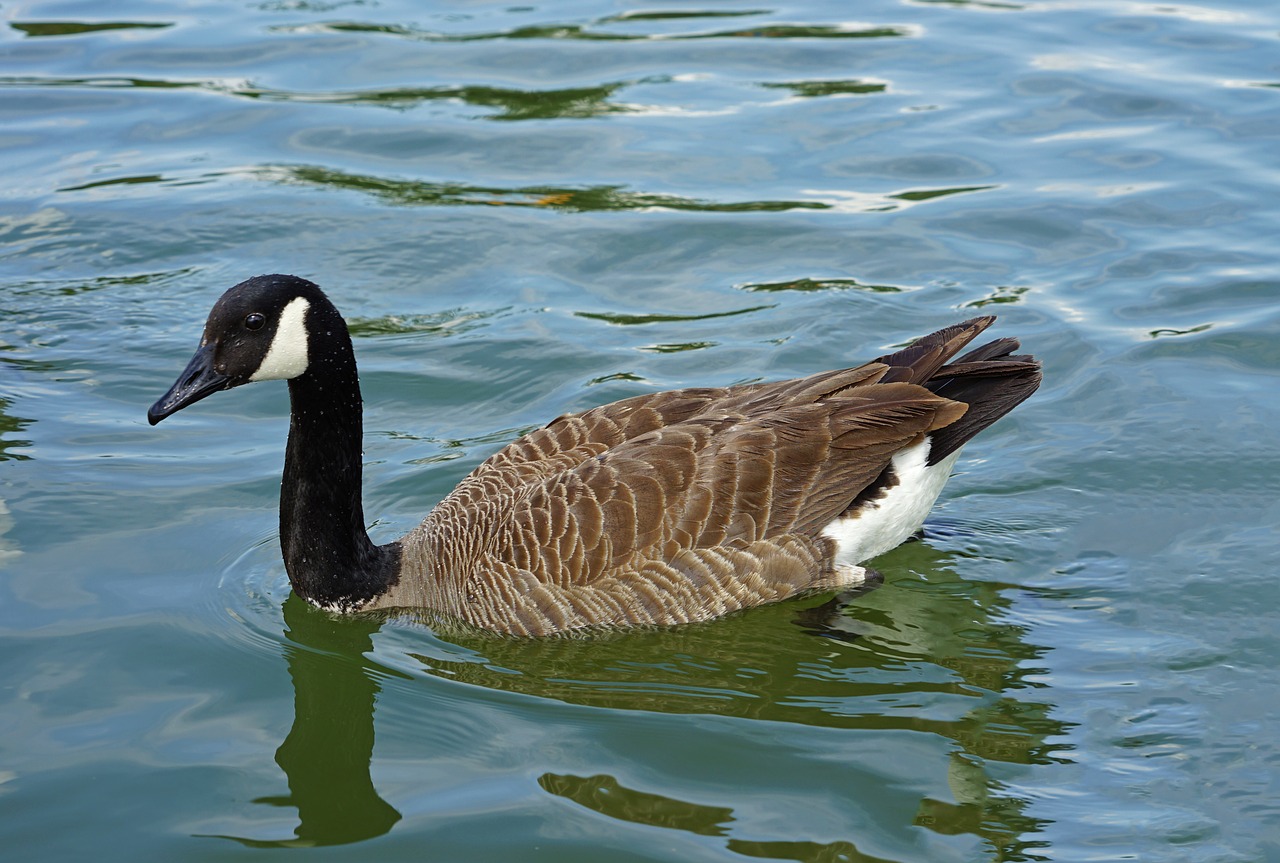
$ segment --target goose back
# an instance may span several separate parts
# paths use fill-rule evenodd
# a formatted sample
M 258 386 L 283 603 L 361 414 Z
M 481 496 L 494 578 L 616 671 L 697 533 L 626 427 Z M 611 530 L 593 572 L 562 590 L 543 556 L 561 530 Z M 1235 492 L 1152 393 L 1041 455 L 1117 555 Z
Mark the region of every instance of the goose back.
M 995 319 L 979 318 L 945 329 L 865 365 L 774 383 L 680 390 L 639 396 L 557 419 L 510 444 L 480 465 L 403 541 L 403 571 L 397 584 L 370 607 L 429 607 L 482 628 L 522 635 L 541 635 L 590 626 L 668 625 L 704 619 L 808 591 L 858 584 L 866 571 L 840 556 L 839 537 L 823 531 L 836 522 L 853 523 L 877 502 L 877 490 L 898 480 L 892 473 L 895 455 L 940 439 L 946 456 L 1034 391 L 1040 372 L 1034 359 L 1011 355 L 1018 343 L 1004 338 L 947 367 L 948 360 Z M 918 521 L 885 540 L 891 548 L 920 526 Z M 873 546 L 863 559 L 889 550 Z

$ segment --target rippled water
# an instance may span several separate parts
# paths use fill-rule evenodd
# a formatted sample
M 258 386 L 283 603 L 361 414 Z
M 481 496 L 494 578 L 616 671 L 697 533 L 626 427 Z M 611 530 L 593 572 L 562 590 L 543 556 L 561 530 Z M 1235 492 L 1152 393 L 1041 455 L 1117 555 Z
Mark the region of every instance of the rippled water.
M 0 846 L 36 859 L 231 859 L 282 845 L 360 844 L 339 853 L 386 860 L 1280 860 L 1280 617 L 1273 584 L 1280 566 L 1280 263 L 1280 11 L 1241 0 L 1189 6 L 1123 2 L 628 3 L 580 0 L 550 4 L 361 2 L 7 4 L 0 7 Z M 947 322 L 989 311 L 1047 363 L 1041 393 L 967 448 L 927 536 L 879 559 L 884 585 L 857 596 L 809 598 L 673 631 L 530 643 L 448 637 L 412 621 L 336 621 L 289 597 L 274 531 L 287 402 L 278 384 L 217 396 L 153 430 L 142 415 L 189 358 L 208 306 L 227 285 L 273 270 L 318 280 L 351 318 L 366 391 L 366 507 L 384 541 L 409 528 L 474 465 L 511 437 L 559 413 L 654 389 L 785 377 L 864 359 Z

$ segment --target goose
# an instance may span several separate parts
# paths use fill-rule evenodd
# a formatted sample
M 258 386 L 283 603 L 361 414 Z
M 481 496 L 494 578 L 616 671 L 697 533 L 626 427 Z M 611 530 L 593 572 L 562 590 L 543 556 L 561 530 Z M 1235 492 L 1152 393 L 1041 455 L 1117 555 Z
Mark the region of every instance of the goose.
M 292 590 L 314 605 L 339 613 L 397 611 L 426 613 L 473 628 L 517 636 L 544 636 L 599 627 L 668 626 L 707 619 L 800 594 L 859 586 L 869 575 L 863 563 L 897 546 L 919 530 L 950 474 L 963 445 L 1033 393 L 1041 380 L 1040 363 L 1007 337 L 954 356 L 996 319 L 987 315 L 949 326 L 865 364 L 783 381 L 656 392 L 561 416 L 509 444 L 478 466 L 404 538 L 379 546 L 367 534 L 362 505 L 362 402 L 352 341 L 340 312 L 316 284 L 297 276 L 276 274 L 253 277 L 224 292 L 208 316 L 198 349 L 171 388 L 147 412 L 151 426 L 215 392 L 258 381 L 287 380 L 292 408 L 280 496 L 280 544 Z

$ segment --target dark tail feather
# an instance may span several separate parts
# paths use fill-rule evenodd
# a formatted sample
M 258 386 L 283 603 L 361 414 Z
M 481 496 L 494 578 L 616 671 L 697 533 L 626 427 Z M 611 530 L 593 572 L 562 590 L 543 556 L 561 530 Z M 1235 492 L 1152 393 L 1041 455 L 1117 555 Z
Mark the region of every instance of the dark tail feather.
M 993 359 L 999 357 L 1009 355 L 1020 347 L 1019 340 L 1008 337 L 1003 337 L 976 348 L 955 360 L 955 364 L 967 363 Z
M 882 378 L 882 382 L 908 382 L 922 385 L 932 378 L 939 369 L 959 351 L 996 320 L 995 316 L 983 316 L 947 327 L 918 339 L 908 346 L 892 353 L 879 357 L 871 362 L 883 363 L 890 367 Z
M 923 386 L 938 395 L 970 405 L 965 414 L 955 422 L 933 433 L 928 462 L 934 464 L 953 453 L 984 429 L 998 420 L 1031 395 L 1041 383 L 1041 367 L 1039 361 L 1029 355 L 1013 355 L 1020 345 L 1015 338 L 1001 338 L 970 351 L 952 363 L 941 367 Z
M 872 361 L 890 366 L 880 381 L 916 383 L 936 394 L 969 405 L 966 413 L 953 423 L 932 433 L 929 463 L 934 464 L 953 453 L 984 429 L 1002 417 L 1034 392 L 1041 381 L 1040 363 L 1032 356 L 1012 354 L 1020 345 L 1015 338 L 1000 338 L 971 350 L 948 364 L 951 359 L 996 320 L 994 316 L 983 316 L 950 326 L 923 337 L 904 348 Z

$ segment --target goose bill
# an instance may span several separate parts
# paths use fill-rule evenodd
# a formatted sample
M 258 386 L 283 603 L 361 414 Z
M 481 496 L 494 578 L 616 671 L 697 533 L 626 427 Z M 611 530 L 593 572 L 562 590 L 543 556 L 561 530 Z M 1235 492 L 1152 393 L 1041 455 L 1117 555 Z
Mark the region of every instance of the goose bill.
M 229 377 L 216 371 L 213 362 L 214 346 L 208 343 L 198 350 L 171 388 L 149 408 L 147 416 L 150 424 L 154 425 L 175 412 L 200 400 L 215 392 L 228 388 L 232 385 Z

